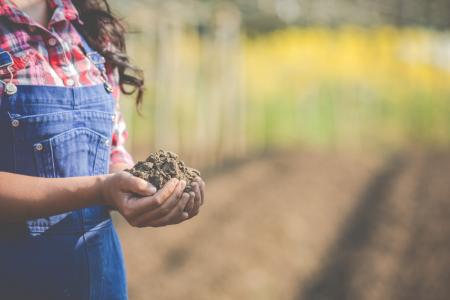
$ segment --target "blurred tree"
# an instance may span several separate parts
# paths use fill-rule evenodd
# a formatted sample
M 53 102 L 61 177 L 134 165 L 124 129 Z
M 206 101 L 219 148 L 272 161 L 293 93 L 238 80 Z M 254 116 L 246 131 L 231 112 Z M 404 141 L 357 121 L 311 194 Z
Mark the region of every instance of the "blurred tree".
M 188 2 L 196 2 L 208 5 L 212 7 L 222 2 L 234 2 L 242 12 L 244 28 L 250 33 L 271 31 L 287 25 L 298 25 L 302 26 L 314 24 L 329 25 L 333 26 L 341 24 L 354 24 L 368 26 L 386 24 L 398 26 L 423 26 L 444 29 L 450 28 L 450 0 L 226 0 L 192 0 Z M 141 0 L 123 1 L 113 0 L 114 6 L 124 8 L 131 2 L 154 5 L 161 5 L 162 1 L 154 0 Z M 181 0 L 166 0 L 162 2 L 176 2 Z
M 315 24 L 335 25 L 346 23 L 365 25 L 391 24 L 396 26 L 417 25 L 444 29 L 450 27 L 450 0 L 230 0 L 238 5 L 243 13 L 244 23 L 250 32 L 254 32 L 270 30 L 283 26 L 287 23 L 300 25 Z M 218 2 L 221 0 L 202 0 L 211 3 Z

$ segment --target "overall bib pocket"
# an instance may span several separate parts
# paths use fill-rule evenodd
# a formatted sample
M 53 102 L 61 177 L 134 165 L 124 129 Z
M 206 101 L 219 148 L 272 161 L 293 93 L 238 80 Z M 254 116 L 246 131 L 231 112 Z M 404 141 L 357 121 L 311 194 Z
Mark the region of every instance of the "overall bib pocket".
M 50 178 L 61 177 L 72 177 L 98 175 L 104 173 L 104 166 L 108 164 L 109 154 L 109 138 L 87 128 L 74 128 L 74 129 L 66 131 L 51 138 L 34 143 L 33 150 L 37 168 L 38 176 Z M 77 162 L 84 162 L 82 165 Z
M 24 104 L 20 101 L 10 101 L 9 120 L 7 126 L 13 140 L 14 154 L 14 168 L 13 172 L 26 175 L 51 178 L 64 177 L 90 176 L 108 173 L 110 145 L 110 139 L 112 131 L 114 114 L 98 110 L 107 106 L 110 102 L 101 102 L 92 104 L 93 108 L 78 110 L 70 110 L 64 109 L 59 111 L 50 105 L 40 105 Z

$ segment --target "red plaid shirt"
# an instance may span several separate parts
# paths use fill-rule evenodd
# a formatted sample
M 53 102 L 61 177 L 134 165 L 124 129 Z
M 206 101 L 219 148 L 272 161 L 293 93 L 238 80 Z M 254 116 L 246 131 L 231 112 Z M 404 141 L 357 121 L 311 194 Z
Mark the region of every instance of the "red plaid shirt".
M 49 0 L 50 8 L 53 14 L 46 29 L 34 21 L 25 13 L 18 9 L 12 1 L 6 0 L 0 0 L 0 48 L 11 53 L 14 60 L 13 72 L 15 84 L 28 85 L 38 85 L 80 87 L 103 84 L 101 73 L 85 55 L 82 49 L 81 38 L 74 25 L 75 21 L 82 24 L 79 18 L 78 12 L 70 0 Z M 132 159 L 124 147 L 127 134 L 125 123 L 119 109 L 119 99 L 120 90 L 118 86 L 118 76 L 116 70 L 107 65 L 107 74 L 109 82 L 113 84 L 114 90 L 113 94 L 116 99 L 116 117 L 112 141 L 111 164 L 120 163 L 126 163 L 133 164 Z M 0 72 L 0 79 L 10 78 L 7 72 Z M 0 84 L 0 93 L 4 86 Z

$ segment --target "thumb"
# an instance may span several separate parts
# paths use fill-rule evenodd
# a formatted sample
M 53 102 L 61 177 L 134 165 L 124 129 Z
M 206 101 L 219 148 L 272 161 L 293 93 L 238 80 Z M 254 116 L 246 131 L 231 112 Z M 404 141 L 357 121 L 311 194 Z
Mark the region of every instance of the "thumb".
M 126 184 L 125 185 L 127 189 L 128 190 L 133 193 L 143 196 L 150 196 L 154 195 L 157 191 L 157 189 L 150 183 L 138 177 L 132 176 L 134 175 L 128 174 L 131 176 L 127 176 Z

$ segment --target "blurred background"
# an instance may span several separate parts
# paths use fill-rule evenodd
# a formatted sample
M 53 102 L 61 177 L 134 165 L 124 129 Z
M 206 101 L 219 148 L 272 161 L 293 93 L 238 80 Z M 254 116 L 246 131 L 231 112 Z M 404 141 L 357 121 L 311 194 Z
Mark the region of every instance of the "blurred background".
M 137 112 L 132 99 L 124 97 L 121 103 L 129 131 L 128 148 L 137 160 L 160 148 L 177 152 L 187 163 L 201 169 L 207 182 L 207 203 L 199 216 L 188 223 L 170 228 L 135 230 L 117 218 L 127 263 L 130 299 L 297 299 L 449 299 L 450 292 L 450 102 L 450 0 L 244 0 L 227 1 L 165 0 L 115 0 L 110 3 L 116 14 L 123 17 L 129 28 L 128 48 L 133 61 L 145 70 L 147 88 L 141 117 Z

